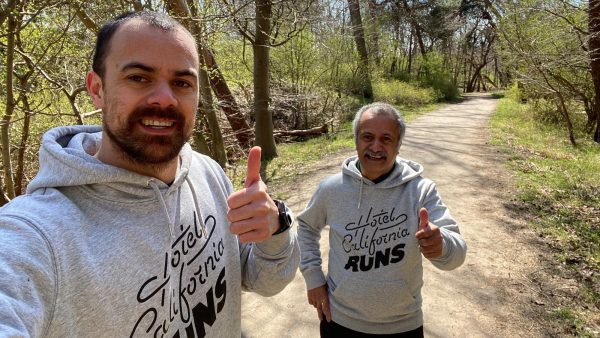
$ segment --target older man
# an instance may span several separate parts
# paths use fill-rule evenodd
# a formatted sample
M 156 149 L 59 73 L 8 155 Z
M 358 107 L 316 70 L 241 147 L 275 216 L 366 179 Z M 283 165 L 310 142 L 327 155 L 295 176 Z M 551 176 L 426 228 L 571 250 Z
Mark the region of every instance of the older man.
M 301 270 L 307 285 L 309 303 L 316 307 L 320 321 L 321 337 L 423 337 L 423 318 L 421 309 L 422 255 L 437 267 L 444 270 L 455 269 L 464 262 L 467 247 L 459 232 L 457 224 L 442 201 L 432 181 L 421 176 L 424 167 L 415 162 L 397 157 L 406 128 L 400 113 L 392 106 L 382 103 L 374 103 L 363 107 L 356 114 L 353 125 L 357 155 L 344 161 L 341 173 L 323 180 L 304 211 L 298 217 L 298 238 L 301 249 Z M 319 243 L 320 233 L 326 225 L 330 225 L 329 236 L 329 259 L 327 277 L 323 271 Z
M 103 110 L 103 126 L 80 126 L 60 127 L 45 133 L 40 153 L 40 171 L 28 186 L 27 195 L 16 198 L 0 210 L 0 337 L 7 337 L 241 337 L 241 289 L 268 295 L 276 294 L 293 279 L 299 260 L 298 245 L 288 230 L 290 224 L 283 205 L 272 200 L 259 176 L 260 148 L 250 150 L 246 188 L 236 192 L 219 166 L 209 158 L 194 152 L 186 142 L 192 133 L 198 104 L 198 81 L 199 61 L 193 36 L 173 19 L 159 13 L 139 12 L 126 14 L 103 26 L 98 35 L 92 71 L 88 74 L 86 84 L 95 105 Z

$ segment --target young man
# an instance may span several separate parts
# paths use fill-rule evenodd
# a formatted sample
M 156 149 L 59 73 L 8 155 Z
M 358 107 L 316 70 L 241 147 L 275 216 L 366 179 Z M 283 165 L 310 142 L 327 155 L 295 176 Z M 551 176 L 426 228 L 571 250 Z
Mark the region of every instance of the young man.
M 40 171 L 28 186 L 27 195 L 16 198 L 0 210 L 0 337 L 113 337 L 132 336 L 241 337 L 241 290 L 251 290 L 267 296 L 278 292 L 293 279 L 299 260 L 298 245 L 288 230 L 290 225 L 283 206 L 270 198 L 259 175 L 260 148 L 251 149 L 248 161 L 248 174 L 245 188 L 235 193 L 220 167 L 209 158 L 194 152 L 186 142 L 192 133 L 198 102 L 198 56 L 193 36 L 176 21 L 156 12 L 127 13 L 106 25 L 99 31 L 92 71 L 87 75 L 86 83 L 94 104 L 103 110 L 103 126 L 80 126 L 60 127 L 45 133 L 40 153 Z
M 375 103 L 362 107 L 356 114 L 353 125 L 357 155 L 344 161 L 341 173 L 330 177 L 321 182 L 306 209 L 298 217 L 298 236 L 302 255 L 300 267 L 307 285 L 309 303 L 316 307 L 320 321 L 321 337 L 423 337 L 423 321 L 421 309 L 422 256 L 430 260 L 436 267 L 446 270 L 457 268 L 465 259 L 466 245 L 458 230 L 458 226 L 439 196 L 433 182 L 421 176 L 423 169 L 418 163 L 397 157 L 406 128 L 400 113 L 392 106 L 382 103 Z M 327 278 L 323 271 L 319 243 L 320 231 L 329 224 L 329 258 Z

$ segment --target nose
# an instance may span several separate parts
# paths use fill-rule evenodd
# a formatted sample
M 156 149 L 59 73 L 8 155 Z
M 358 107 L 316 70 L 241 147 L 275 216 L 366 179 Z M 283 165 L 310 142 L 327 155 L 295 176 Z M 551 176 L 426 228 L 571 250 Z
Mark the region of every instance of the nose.
M 382 150 L 383 149 L 382 144 L 379 140 L 375 139 L 371 144 L 370 149 L 374 152 L 378 152 Z
M 165 82 L 158 82 L 153 89 L 148 99 L 148 104 L 152 106 L 152 105 L 156 105 L 162 108 L 166 108 L 172 106 L 176 106 L 178 102 L 174 92 L 169 83 Z

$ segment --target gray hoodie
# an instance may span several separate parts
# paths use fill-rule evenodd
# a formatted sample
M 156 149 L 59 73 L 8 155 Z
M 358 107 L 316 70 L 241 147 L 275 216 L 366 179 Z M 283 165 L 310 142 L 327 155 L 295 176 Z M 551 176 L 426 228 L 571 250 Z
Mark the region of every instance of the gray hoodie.
M 101 128 L 94 126 L 73 126 L 53 129 L 44 135 L 40 155 L 40 171 L 28 186 L 27 194 L 16 198 L 0 210 L 0 337 L 130 337 L 152 336 L 241 337 L 241 289 L 269 296 L 279 292 L 294 276 L 299 260 L 297 243 L 289 231 L 258 244 L 241 244 L 229 231 L 226 200 L 233 188 L 219 166 L 208 157 L 195 153 L 187 143 L 180 153 L 180 161 L 174 182 L 168 185 L 158 180 L 105 164 L 88 154 L 100 144 Z
M 382 181 L 376 184 L 362 176 L 356 165 L 357 158 L 353 157 L 344 161 L 341 173 L 327 178 L 321 182 L 306 209 L 298 215 L 298 239 L 301 249 L 301 261 L 300 268 L 309 290 L 327 283 L 332 320 L 341 325 L 356 331 L 375 334 L 386 334 L 410 331 L 423 325 L 421 306 L 422 300 L 420 291 L 423 284 L 422 258 L 415 235 L 419 226 L 419 211 L 422 206 L 428 210 L 430 222 L 440 227 L 443 240 L 443 252 L 440 258 L 431 260 L 436 267 L 446 270 L 455 269 L 463 263 L 466 253 L 466 246 L 456 223 L 443 203 L 432 181 L 421 176 L 423 169 L 418 163 L 398 157 L 390 175 Z M 320 231 L 329 224 L 329 252 L 327 278 L 323 271 L 319 243 Z

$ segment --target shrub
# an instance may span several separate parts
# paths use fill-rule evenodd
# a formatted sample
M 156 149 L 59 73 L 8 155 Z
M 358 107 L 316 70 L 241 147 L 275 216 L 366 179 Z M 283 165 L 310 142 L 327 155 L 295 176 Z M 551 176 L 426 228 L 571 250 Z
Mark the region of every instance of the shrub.
M 374 92 L 375 100 L 403 106 L 415 106 L 433 103 L 437 102 L 440 97 L 433 88 L 422 88 L 408 83 L 395 80 L 385 80 L 374 83 Z

